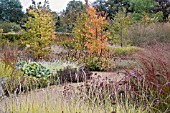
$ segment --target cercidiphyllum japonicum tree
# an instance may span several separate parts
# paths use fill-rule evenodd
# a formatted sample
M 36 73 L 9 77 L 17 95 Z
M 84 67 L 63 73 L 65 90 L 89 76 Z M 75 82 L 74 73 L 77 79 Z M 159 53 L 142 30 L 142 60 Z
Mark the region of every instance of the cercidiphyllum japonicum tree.
M 44 57 L 46 55 L 50 52 L 50 44 L 52 40 L 55 36 L 55 24 L 54 22 L 52 13 L 51 13 L 49 8 L 45 1 L 44 5 L 42 7 L 40 4 L 36 6 L 35 4 L 28 10 L 28 14 L 29 14 L 28 20 L 25 24 L 26 31 L 25 29 L 23 39 L 23 44 L 26 45 L 26 49 L 31 51 L 30 52 L 32 53 L 34 59 L 38 59 Z
M 76 21 L 76 25 L 74 29 L 73 28 L 74 37 L 75 35 L 74 39 L 75 47 L 77 50 L 83 51 L 87 49 L 86 48 L 85 44 L 87 40 L 86 36 L 84 35 L 88 32 L 87 31 L 85 27 L 85 22 L 87 21 L 88 17 L 87 13 L 85 12 L 84 12 L 81 14 L 82 15 L 78 17 Z
M 100 55 L 104 54 L 104 52 L 107 46 L 107 32 L 105 30 L 108 23 L 105 18 L 99 15 L 97 15 L 96 11 L 93 7 L 89 6 L 87 6 L 86 12 L 83 12 L 81 16 L 77 20 L 76 27 L 74 29 L 75 39 L 74 39 L 76 43 L 78 49 L 82 50 L 86 50 L 89 52 L 87 53 Z
M 132 16 L 130 14 L 126 14 L 125 11 L 120 11 L 115 15 L 114 20 L 111 20 L 111 24 L 109 26 L 109 30 L 110 34 L 109 34 L 111 38 L 111 43 L 114 44 L 120 44 L 121 47 L 127 43 L 128 41 L 128 39 L 125 39 L 125 36 L 128 30 L 129 26 L 133 24 Z

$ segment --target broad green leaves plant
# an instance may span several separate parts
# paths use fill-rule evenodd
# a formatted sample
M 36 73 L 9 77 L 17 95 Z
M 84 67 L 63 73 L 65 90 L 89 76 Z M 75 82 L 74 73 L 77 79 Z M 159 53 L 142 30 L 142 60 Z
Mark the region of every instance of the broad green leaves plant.
M 29 76 L 30 76 L 38 78 L 42 78 L 45 77 L 45 78 L 49 76 L 50 76 L 50 70 L 38 63 L 34 62 L 32 62 L 28 63 L 24 61 L 21 61 L 17 63 L 16 67 L 25 73 L 23 74 Z

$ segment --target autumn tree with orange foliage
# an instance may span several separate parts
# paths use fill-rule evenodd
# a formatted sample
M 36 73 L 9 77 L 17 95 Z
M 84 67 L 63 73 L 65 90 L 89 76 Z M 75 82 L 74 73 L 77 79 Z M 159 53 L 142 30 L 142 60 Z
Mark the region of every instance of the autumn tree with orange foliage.
M 85 49 L 89 52 L 87 53 L 100 55 L 104 54 L 105 51 L 107 46 L 107 37 L 106 32 L 105 30 L 108 23 L 105 18 L 99 15 L 97 15 L 96 11 L 93 7 L 89 6 L 88 6 L 86 10 L 82 15 L 77 21 L 77 22 L 76 26 L 74 30 L 75 38 L 76 45 L 78 45 L 79 49 L 85 50 Z

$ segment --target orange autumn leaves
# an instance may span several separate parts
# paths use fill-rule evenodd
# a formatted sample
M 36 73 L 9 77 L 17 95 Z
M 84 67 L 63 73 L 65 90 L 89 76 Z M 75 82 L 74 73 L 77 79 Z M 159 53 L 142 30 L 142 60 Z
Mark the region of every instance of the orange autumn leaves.
M 79 49 L 83 50 L 86 49 L 87 49 L 90 54 L 96 54 L 100 55 L 104 53 L 107 45 L 107 35 L 105 30 L 108 23 L 105 19 L 106 18 L 96 14 L 96 10 L 92 7 L 89 6 L 86 10 L 86 12 L 82 14 L 82 18 L 81 16 L 77 21 L 77 24 L 74 30 L 75 36 L 76 45 L 78 45 Z

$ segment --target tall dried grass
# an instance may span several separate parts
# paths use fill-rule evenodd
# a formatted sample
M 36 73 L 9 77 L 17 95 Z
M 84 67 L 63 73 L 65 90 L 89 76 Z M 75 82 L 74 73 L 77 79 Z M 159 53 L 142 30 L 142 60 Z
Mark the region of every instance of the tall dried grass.
M 147 45 L 155 44 L 157 42 L 161 42 L 165 43 L 170 42 L 170 24 L 169 22 L 167 23 L 153 23 L 146 26 L 140 23 L 136 24 L 130 28 L 129 29 L 127 35 L 127 37 L 129 37 L 131 41 L 131 45 L 140 46 L 147 43 Z

